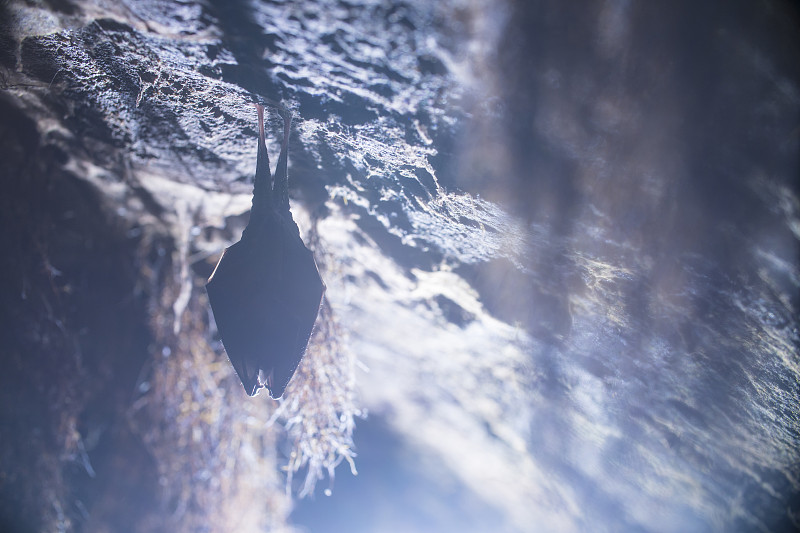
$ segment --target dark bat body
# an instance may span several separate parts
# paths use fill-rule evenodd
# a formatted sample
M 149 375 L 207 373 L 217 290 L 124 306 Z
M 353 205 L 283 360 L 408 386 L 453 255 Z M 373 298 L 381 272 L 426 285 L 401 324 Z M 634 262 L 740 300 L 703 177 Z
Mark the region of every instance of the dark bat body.
M 254 396 L 260 387 L 267 387 L 272 398 L 280 398 L 304 355 L 316 319 L 325 289 L 312 253 L 304 244 L 289 209 L 288 190 L 288 143 L 291 120 L 290 112 L 282 107 L 279 111 L 284 120 L 284 136 L 274 178 L 270 174 L 263 125 L 263 108 L 257 104 L 259 123 L 259 141 L 253 203 L 250 219 L 240 241 L 226 249 L 206 285 L 210 303 L 226 352 L 247 393 Z

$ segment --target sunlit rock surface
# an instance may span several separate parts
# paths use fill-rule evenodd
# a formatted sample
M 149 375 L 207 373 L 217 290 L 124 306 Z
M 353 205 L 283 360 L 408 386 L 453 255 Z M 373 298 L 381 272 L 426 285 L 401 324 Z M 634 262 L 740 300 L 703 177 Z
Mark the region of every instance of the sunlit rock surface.
M 221 2 L 12 2 L 2 9 L 3 136 L 5 158 L 7 248 L 26 255 L 24 261 L 4 260 L 3 311 L 16 327 L 6 332 L 12 378 L 3 383 L 3 489 L 18 505 L 3 508 L 3 520 L 80 530 L 113 523 L 112 508 L 97 486 L 125 476 L 141 517 L 130 523 L 138 530 L 194 530 L 199 522 L 221 532 L 234 516 L 244 528 L 275 530 L 292 524 L 318 531 L 790 531 L 800 526 L 800 400 L 798 126 L 800 117 L 799 14 L 790 3 L 671 2 L 668 6 L 607 1 L 590 5 L 513 1 L 236 1 Z M 355 418 L 354 449 L 358 477 L 339 467 L 334 481 L 321 480 L 316 498 L 292 501 L 284 494 L 280 466 L 292 463 L 298 433 L 268 422 L 276 407 L 263 398 L 244 398 L 219 343 L 201 288 L 221 250 L 238 239 L 249 208 L 256 149 L 254 99 L 282 100 L 296 112 L 289 158 L 293 211 L 323 268 L 336 340 L 324 357 L 347 353 L 357 360 L 329 375 L 317 375 L 287 395 L 283 416 L 326 402 L 347 428 Z M 89 363 L 61 368 L 70 401 L 61 409 L 52 393 L 41 400 L 48 376 L 34 364 L 64 361 L 61 348 L 24 329 L 39 321 L 53 326 L 43 332 L 90 351 Z M 62 327 L 37 315 L 55 306 L 110 306 L 126 304 L 119 320 L 138 325 L 120 341 L 87 313 Z M 15 466 L 23 436 L 43 431 L 14 404 L 47 404 L 42 460 L 27 483 Z M 106 265 L 81 263 L 88 241 L 119 246 Z M 131 441 L 145 473 L 137 480 L 119 466 Z M 99 413 L 104 381 L 122 389 L 109 413 Z M 272 116 L 267 144 L 277 154 L 281 122 Z M 41 207 L 31 184 L 42 184 L 50 199 Z M 41 212 L 49 213 L 44 228 L 25 221 Z M 47 493 L 38 489 L 53 471 L 60 476 Z M 344 459 L 353 459 L 349 442 L 335 440 Z M 119 418 L 127 430 L 101 430 Z

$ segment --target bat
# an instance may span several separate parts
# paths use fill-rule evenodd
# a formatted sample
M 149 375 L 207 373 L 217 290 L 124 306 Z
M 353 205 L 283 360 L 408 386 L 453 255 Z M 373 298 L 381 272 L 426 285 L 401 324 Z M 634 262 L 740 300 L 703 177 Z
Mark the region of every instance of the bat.
M 248 395 L 253 396 L 263 387 L 267 388 L 271 397 L 277 399 L 281 397 L 305 353 L 326 287 L 319 273 L 313 254 L 305 245 L 290 211 L 288 189 L 288 147 L 292 115 L 284 106 L 276 106 L 284 122 L 284 134 L 274 177 L 270 174 L 268 153 L 265 142 L 263 107 L 257 103 L 259 135 L 252 207 L 249 221 L 239 241 L 225 249 L 206 285 L 208 297 L 224 348 Z

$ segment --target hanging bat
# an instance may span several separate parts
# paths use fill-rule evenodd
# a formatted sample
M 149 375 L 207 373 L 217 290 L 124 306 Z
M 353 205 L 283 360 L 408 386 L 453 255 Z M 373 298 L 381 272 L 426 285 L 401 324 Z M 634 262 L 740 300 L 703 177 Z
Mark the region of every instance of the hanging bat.
M 318 314 L 325 288 L 312 253 L 305 245 L 290 211 L 288 191 L 288 144 L 292 117 L 290 111 L 282 106 L 277 109 L 284 122 L 284 135 L 274 177 L 270 174 L 268 153 L 265 142 L 263 107 L 257 103 L 259 136 L 252 208 L 249 221 L 240 240 L 225 250 L 206 285 L 211 307 L 225 350 L 247 393 L 252 396 L 265 386 L 271 397 L 276 399 L 282 396 L 305 352 Z

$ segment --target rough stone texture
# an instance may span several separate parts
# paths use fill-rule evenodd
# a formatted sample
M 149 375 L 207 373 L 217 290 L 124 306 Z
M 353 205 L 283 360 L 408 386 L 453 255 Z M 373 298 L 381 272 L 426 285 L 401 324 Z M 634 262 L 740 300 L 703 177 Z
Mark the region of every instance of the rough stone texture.
M 788 531 L 798 527 L 800 295 L 797 119 L 800 107 L 798 10 L 786 2 L 638 3 L 608 0 L 587 6 L 560 2 L 320 0 L 193 2 L 28 1 L 0 5 L 1 272 L 0 481 L 2 520 L 21 530 L 281 530 L 290 520 L 316 531 L 509 531 L 701 531 Z M 290 156 L 293 211 L 323 270 L 329 292 L 315 346 L 283 405 L 244 397 L 216 337 L 201 288 L 222 249 L 238 238 L 248 216 L 256 144 L 254 100 L 284 100 L 296 113 Z M 360 475 L 338 474 L 332 497 L 297 503 L 285 494 L 281 465 L 302 494 L 344 460 Z M 359 398 L 371 413 L 352 443 Z M 276 154 L 281 122 L 272 117 L 267 141 Z

